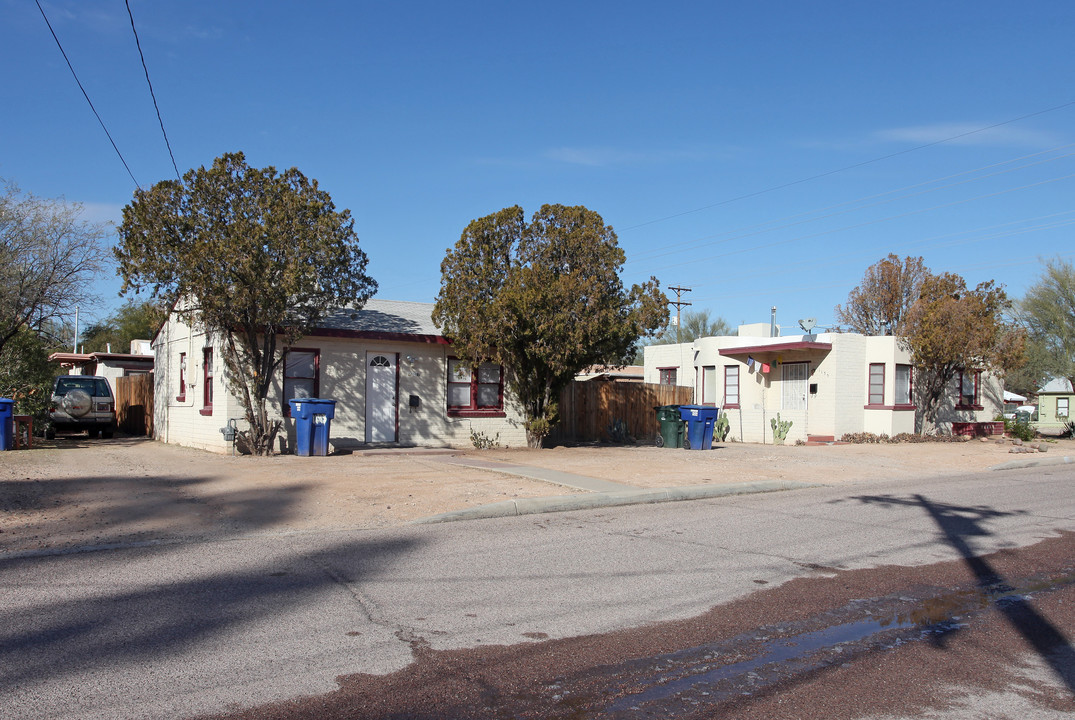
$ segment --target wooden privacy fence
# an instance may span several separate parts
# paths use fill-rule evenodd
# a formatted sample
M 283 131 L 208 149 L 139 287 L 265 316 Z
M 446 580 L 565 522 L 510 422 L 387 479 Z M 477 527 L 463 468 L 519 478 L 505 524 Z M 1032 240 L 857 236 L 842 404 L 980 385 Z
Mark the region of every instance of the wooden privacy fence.
M 154 375 L 150 373 L 115 378 L 117 422 L 119 429 L 130 435 L 141 436 L 153 434 L 154 401 Z
M 621 420 L 626 423 L 628 433 L 639 442 L 647 442 L 653 439 L 659 431 L 655 410 L 656 406 L 691 404 L 693 397 L 693 388 L 681 386 L 593 381 L 574 381 L 562 392 L 559 409 L 560 421 L 550 433 L 549 440 L 587 442 L 610 440 L 609 427 L 614 421 Z

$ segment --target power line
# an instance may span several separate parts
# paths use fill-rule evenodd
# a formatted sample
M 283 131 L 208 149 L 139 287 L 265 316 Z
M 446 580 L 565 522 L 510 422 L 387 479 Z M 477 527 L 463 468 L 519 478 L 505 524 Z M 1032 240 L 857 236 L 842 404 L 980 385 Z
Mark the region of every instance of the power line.
M 142 50 L 129 3 L 129 0 L 125 0 L 126 7 L 130 20 L 132 30 L 151 96 L 161 129 L 177 178 L 182 181 L 170 144 L 161 116 Z
M 97 118 L 101 126 L 126 170 L 137 187 L 141 190 L 141 185 L 137 181 L 123 156 L 89 97 L 63 48 L 44 11 L 39 0 L 35 1 L 57 45 L 78 85 L 89 105 L 92 111 Z
M 956 134 L 952 136 L 838 168 L 734 197 L 705 206 L 677 213 L 624 228 L 618 232 L 624 232 L 740 201 L 851 170 L 913 152 L 964 138 L 976 134 L 1075 105 L 1075 101 L 1069 101 L 1062 104 L 1027 114 L 1001 122 Z
M 627 264 L 642 262 L 651 263 L 654 258 L 676 254 L 707 245 L 713 245 L 748 236 L 771 232 L 854 212 L 940 190 L 949 188 L 1067 158 L 1075 154 L 1071 152 L 986 174 L 978 173 L 1075 147 L 1075 142 L 932 179 L 854 199 L 748 226 L 731 229 L 718 233 L 664 245 L 659 248 L 632 255 Z M 976 174 L 970 179 L 946 185 L 936 185 L 941 182 Z M 927 187 L 931 185 L 935 187 L 900 196 L 896 194 Z

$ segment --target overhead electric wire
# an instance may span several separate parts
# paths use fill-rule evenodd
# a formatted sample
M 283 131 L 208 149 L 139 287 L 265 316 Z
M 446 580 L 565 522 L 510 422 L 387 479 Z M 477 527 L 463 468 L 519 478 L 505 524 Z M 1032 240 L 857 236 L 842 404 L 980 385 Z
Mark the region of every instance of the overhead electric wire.
M 1069 143 L 1044 150 L 897 188 L 752 225 L 733 229 L 689 240 L 666 244 L 657 249 L 633 255 L 627 264 L 645 261 L 649 263 L 653 259 L 691 250 L 707 245 L 714 245 L 729 241 L 804 224 L 936 191 L 1066 158 L 1075 154 L 1071 152 L 964 180 L 882 200 L 878 199 L 953 179 L 1071 148 L 1075 143 Z M 817 214 L 840 208 L 846 209 L 822 215 Z M 861 204 L 871 200 L 878 200 L 869 204 Z
M 183 180 L 178 169 L 163 122 L 141 47 L 132 12 L 130 7 L 129 0 L 125 0 L 126 7 L 130 20 L 132 30 L 147 82 L 153 103 L 170 158 L 177 177 L 181 181 Z
M 854 229 L 915 215 L 931 211 L 955 206 L 978 200 L 995 197 L 1020 190 L 1036 187 L 1059 181 L 1075 178 L 1075 173 L 1069 174 L 981 195 L 932 206 L 850 225 L 777 241 L 761 245 L 756 245 L 702 258 L 693 258 L 687 261 L 656 267 L 655 270 L 670 268 L 712 260 L 763 248 L 769 248 L 790 243 Z
M 141 187 L 116 144 L 102 119 L 94 106 L 81 82 L 48 19 L 41 5 L 40 0 L 35 0 L 40 12 L 69 68 L 92 111 L 97 118 L 101 126 L 126 170 L 137 187 L 141 190 Z
M 967 131 L 945 138 L 902 150 L 796 180 L 730 198 L 705 206 L 644 222 L 621 229 L 619 232 L 625 232 L 646 226 L 740 201 L 826 177 L 913 152 L 967 137 L 976 134 L 1075 105 L 1075 100 L 987 126 Z

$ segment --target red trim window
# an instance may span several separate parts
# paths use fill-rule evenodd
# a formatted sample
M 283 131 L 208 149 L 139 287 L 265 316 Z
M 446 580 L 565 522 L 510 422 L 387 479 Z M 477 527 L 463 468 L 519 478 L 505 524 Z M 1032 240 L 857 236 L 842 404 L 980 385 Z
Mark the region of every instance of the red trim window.
M 282 400 L 284 417 L 290 417 L 290 407 L 289 400 L 295 398 L 319 398 L 319 349 L 313 348 L 286 348 L 284 354 Z
M 201 412 L 204 415 L 211 415 L 213 408 L 213 390 L 214 368 L 214 353 L 212 347 L 203 348 L 203 406 Z
M 956 409 L 968 409 L 979 410 L 983 409 L 980 400 L 980 384 L 981 370 L 973 370 L 971 371 L 960 371 L 957 377 L 958 385 L 958 396 Z
M 897 408 L 908 408 L 913 407 L 913 370 L 911 365 L 901 364 L 895 365 L 895 404 Z
M 187 358 L 187 353 L 184 352 L 179 354 L 178 371 L 179 369 L 178 378 L 179 382 L 177 395 L 175 399 L 179 402 L 185 402 L 186 398 L 186 380 Z
M 884 404 L 885 366 L 883 363 L 871 363 L 869 366 L 869 384 L 868 405 L 875 406 L 880 406 Z
M 483 362 L 473 366 L 460 359 L 449 357 L 448 364 L 447 389 L 447 409 L 450 415 L 475 414 L 485 414 L 502 415 L 503 405 L 504 372 L 502 366 L 494 363 Z
M 738 408 L 740 403 L 739 390 L 739 367 L 735 365 L 728 365 L 724 367 L 724 408 Z
M 672 367 L 670 368 L 659 368 L 659 384 L 664 385 L 677 385 L 677 368 Z

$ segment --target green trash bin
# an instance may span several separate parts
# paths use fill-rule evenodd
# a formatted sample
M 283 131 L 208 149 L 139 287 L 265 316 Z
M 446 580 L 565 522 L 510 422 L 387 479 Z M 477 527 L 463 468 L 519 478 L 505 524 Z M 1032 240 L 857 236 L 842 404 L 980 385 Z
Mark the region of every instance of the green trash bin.
M 656 447 L 682 448 L 685 429 L 685 423 L 681 420 L 680 405 L 666 405 L 655 408 L 660 427 L 660 431 L 656 438 Z

